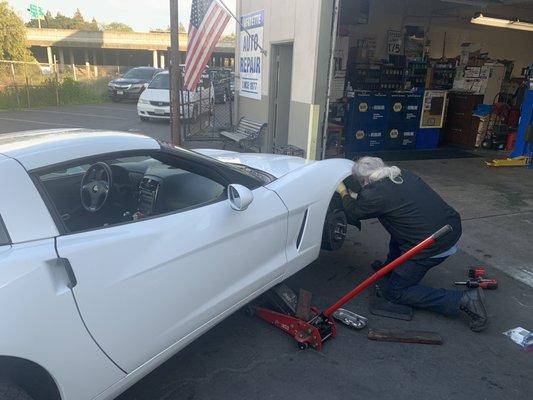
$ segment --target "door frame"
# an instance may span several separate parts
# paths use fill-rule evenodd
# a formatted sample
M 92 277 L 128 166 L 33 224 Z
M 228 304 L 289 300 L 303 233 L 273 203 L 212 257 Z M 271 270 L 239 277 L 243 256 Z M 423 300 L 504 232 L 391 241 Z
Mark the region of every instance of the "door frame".
M 275 143 L 276 124 L 277 114 L 277 104 L 275 104 L 275 100 L 276 96 L 273 94 L 277 93 L 278 73 L 276 69 L 277 65 L 277 53 L 275 49 L 284 45 L 291 45 L 294 58 L 294 43 L 293 39 L 288 41 L 279 41 L 271 42 L 270 53 L 269 80 L 269 94 L 268 117 L 268 125 L 270 134 L 268 136 L 267 144 L 268 148 L 272 150 Z M 291 61 L 291 98 L 292 96 L 293 63 Z

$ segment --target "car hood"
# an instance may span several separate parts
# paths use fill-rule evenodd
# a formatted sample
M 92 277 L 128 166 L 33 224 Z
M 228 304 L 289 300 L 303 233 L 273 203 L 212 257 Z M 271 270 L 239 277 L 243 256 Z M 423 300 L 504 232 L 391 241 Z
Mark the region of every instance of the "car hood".
M 122 78 L 118 78 L 120 79 L 115 79 L 110 82 L 110 83 L 122 85 L 139 84 L 143 84 L 148 82 L 148 80 L 144 79 L 134 79 Z
M 149 89 L 144 90 L 142 94 L 141 95 L 141 99 L 151 101 L 169 102 L 170 100 L 170 91 L 165 89 L 153 89 L 147 88 Z
M 313 163 L 314 161 L 296 157 L 283 155 L 271 154 L 241 153 L 223 150 L 207 149 L 196 149 L 195 151 L 223 162 L 236 164 L 240 164 L 269 173 L 275 177 L 279 178 L 291 172 Z

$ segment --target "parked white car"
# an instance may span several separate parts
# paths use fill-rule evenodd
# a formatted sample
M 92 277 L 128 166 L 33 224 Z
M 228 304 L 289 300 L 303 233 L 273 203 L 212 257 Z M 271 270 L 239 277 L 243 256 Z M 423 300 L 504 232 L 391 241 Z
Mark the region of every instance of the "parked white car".
M 0 135 L 0 179 L 4 189 L 0 198 L 0 333 L 0 393 L 10 400 L 112 399 L 234 311 L 317 259 L 322 245 L 332 249 L 343 244 L 347 222 L 337 205 L 336 186 L 351 173 L 352 162 L 340 159 L 315 162 L 287 156 L 208 150 L 193 152 L 164 145 L 146 136 L 118 132 L 75 130 L 52 130 Z
M 147 121 L 159 119 L 170 120 L 170 84 L 169 71 L 163 71 L 155 76 L 146 89 L 141 95 L 138 101 L 137 107 L 139 118 L 143 121 Z M 182 119 L 196 121 L 200 115 L 211 112 L 214 102 L 215 91 L 210 81 L 206 80 L 205 82 L 201 82 L 196 91 L 182 91 L 180 99 L 183 103 L 180 107 L 180 115 Z

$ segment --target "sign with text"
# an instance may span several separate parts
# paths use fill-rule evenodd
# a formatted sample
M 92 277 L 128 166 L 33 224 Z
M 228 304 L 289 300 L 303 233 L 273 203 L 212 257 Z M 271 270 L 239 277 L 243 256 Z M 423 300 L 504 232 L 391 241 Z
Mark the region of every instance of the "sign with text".
M 263 60 L 261 50 L 263 43 L 264 10 L 263 10 L 241 16 L 241 24 L 247 31 L 241 29 L 239 45 L 240 47 L 240 63 L 239 67 L 240 77 L 240 85 L 239 92 L 241 96 L 259 100 L 261 99 L 261 80 L 263 65 Z
M 398 31 L 389 30 L 388 33 L 388 41 L 387 39 L 388 47 L 388 54 L 391 55 L 401 55 L 403 50 L 403 41 L 402 32 Z
M 44 19 L 45 14 L 43 8 L 35 4 L 30 4 L 28 10 L 30 12 L 32 20 L 33 19 Z

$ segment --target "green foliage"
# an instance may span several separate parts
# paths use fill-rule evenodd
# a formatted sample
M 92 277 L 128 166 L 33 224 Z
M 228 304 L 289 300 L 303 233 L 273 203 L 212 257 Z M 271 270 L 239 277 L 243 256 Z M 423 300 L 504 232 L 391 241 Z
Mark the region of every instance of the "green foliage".
M 108 24 L 103 24 L 103 30 L 108 31 L 131 32 L 134 30 L 131 27 L 126 24 L 119 22 L 112 22 Z
M 28 61 L 32 58 L 26 46 L 26 35 L 23 21 L 18 16 L 14 10 L 10 7 L 6 1 L 0 1 L 0 59 L 19 61 Z
M 44 21 L 40 21 L 43 28 L 60 29 L 70 29 L 92 31 L 98 31 L 99 27 L 98 22 L 93 18 L 90 22 L 85 20 L 79 9 L 78 8 L 72 17 L 65 16 L 58 12 L 54 18 L 49 10 L 46 12 Z M 35 28 L 39 26 L 37 20 L 32 20 L 26 24 L 26 26 Z
M 20 108 L 52 106 L 57 105 L 57 97 L 59 97 L 59 105 L 83 104 L 96 103 L 102 102 L 106 100 L 106 95 L 101 93 L 99 86 L 107 86 L 107 78 L 100 81 L 90 81 L 82 82 L 76 81 L 71 77 L 66 76 L 58 84 L 53 76 L 47 79 L 40 85 L 36 86 L 20 86 L 16 89 L 12 86 L 8 86 L 0 91 L 0 109 L 13 109 Z

